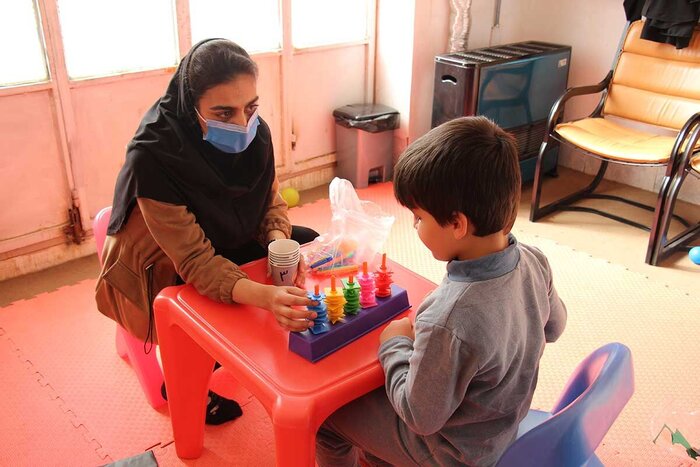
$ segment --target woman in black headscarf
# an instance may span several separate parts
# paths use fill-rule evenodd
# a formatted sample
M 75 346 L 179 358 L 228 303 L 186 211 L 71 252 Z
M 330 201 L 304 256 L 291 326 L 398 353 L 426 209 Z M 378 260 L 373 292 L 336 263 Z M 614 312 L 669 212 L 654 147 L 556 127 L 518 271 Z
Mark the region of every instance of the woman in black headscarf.
M 178 283 L 190 283 L 201 293 L 219 302 L 252 304 L 271 311 L 281 326 L 292 331 L 302 331 L 313 325 L 313 313 L 291 307 L 312 305 L 303 288 L 266 285 L 250 280 L 238 265 L 264 257 L 268 242 L 289 237 L 306 244 L 318 235 L 313 230 L 289 225 L 286 204 L 279 194 L 270 128 L 258 115 L 257 66 L 242 48 L 227 39 L 209 39 L 196 44 L 183 59 L 164 94 L 147 112 L 127 149 L 126 160 L 117 179 L 108 234 L 103 251 L 103 265 L 96 291 L 97 308 L 146 343 L 157 342 L 153 321 L 152 302 L 161 288 Z M 221 423 L 241 414 L 237 404 L 210 393 L 211 400 L 207 416 L 207 423 Z M 303 286 L 304 268 L 302 261 L 295 285 Z

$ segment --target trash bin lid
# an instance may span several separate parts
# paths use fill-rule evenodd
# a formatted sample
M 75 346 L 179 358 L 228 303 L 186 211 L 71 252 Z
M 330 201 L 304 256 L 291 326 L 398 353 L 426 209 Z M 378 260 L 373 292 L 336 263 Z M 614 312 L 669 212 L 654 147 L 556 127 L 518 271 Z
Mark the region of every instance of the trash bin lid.
M 352 104 L 337 108 L 333 112 L 334 117 L 357 121 L 370 120 L 385 115 L 398 114 L 397 110 L 385 105 L 379 104 L 367 104 Z

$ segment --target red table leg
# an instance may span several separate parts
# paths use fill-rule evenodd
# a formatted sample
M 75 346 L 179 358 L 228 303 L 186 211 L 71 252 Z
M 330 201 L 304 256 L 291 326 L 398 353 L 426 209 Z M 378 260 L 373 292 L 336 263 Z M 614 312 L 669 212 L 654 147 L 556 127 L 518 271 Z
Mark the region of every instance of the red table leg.
M 205 415 L 209 383 L 215 360 L 195 342 L 178 326 L 169 322 L 168 317 L 169 308 L 167 300 L 156 301 L 157 327 L 159 344 L 161 348 L 165 381 L 177 455 L 181 458 L 191 459 L 201 456 L 203 446 Z
M 309 403 L 293 399 L 277 400 L 271 415 L 274 429 L 276 452 L 276 467 L 313 467 L 315 463 L 315 435 L 318 427 L 312 421 L 312 414 L 313 408 Z

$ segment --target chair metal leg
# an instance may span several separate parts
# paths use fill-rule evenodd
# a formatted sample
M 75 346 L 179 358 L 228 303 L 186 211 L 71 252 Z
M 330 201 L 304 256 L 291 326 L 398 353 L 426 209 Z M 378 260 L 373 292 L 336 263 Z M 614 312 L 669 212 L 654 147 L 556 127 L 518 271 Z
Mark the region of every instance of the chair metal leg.
M 564 209 L 591 212 L 595 211 L 588 208 L 569 207 L 570 204 L 588 196 L 595 190 L 603 179 L 605 173 L 609 162 L 602 160 L 597 174 L 588 186 L 559 200 L 542 207 L 539 207 L 541 196 L 541 189 L 542 175 L 541 170 L 544 156 L 548 143 L 543 142 L 537 162 L 533 187 L 532 202 L 530 216 L 530 221 L 535 222 L 542 217 L 555 211 Z
M 700 235 L 700 221 L 692 225 L 686 222 L 682 223 L 686 229 L 669 241 L 668 234 L 671 218 L 678 218 L 674 213 L 675 204 L 682 185 L 690 169 L 690 165 L 693 155 L 697 153 L 697 144 L 700 139 L 700 111 L 685 124 L 676 140 L 671 155 L 671 160 L 668 166 L 659 195 L 657 203 L 657 211 L 651 233 L 645 261 L 649 264 L 656 266 L 660 262 L 676 250 L 684 247 L 690 249 L 687 245 L 693 238 Z M 682 156 L 680 152 L 685 145 Z
M 551 138 L 545 138 L 545 140 L 541 143 L 535 170 L 532 193 L 530 217 L 530 222 L 536 222 L 542 215 L 539 208 L 541 195 L 542 180 L 543 174 L 542 169 L 544 156 L 550 144 Z
M 669 186 L 665 188 L 668 192 L 662 202 L 658 229 L 653 238 L 650 238 L 650 243 L 651 253 L 648 263 L 655 266 L 666 256 L 671 253 L 667 249 L 663 255 L 667 241 L 668 232 L 670 225 L 670 215 L 675 207 L 675 203 L 683 181 L 685 169 L 682 166 L 678 171 L 682 173 L 677 173 L 670 179 Z
M 657 198 L 656 206 L 650 206 L 618 196 L 593 193 L 603 179 L 609 162 L 605 159 L 601 159 L 601 164 L 597 174 L 588 186 L 549 204 L 541 207 L 542 173 L 544 156 L 552 143 L 560 144 L 559 140 L 553 137 L 553 123 L 558 115 L 555 111 L 556 106 L 550 114 L 550 126 L 540 147 L 534 175 L 530 217 L 531 223 L 557 210 L 584 212 L 595 214 L 650 232 L 645 261 L 649 264 L 656 265 L 675 250 L 686 247 L 691 240 L 700 234 L 700 221 L 692 224 L 673 212 L 678 194 L 688 170 L 692 155 L 697 154 L 697 144 L 700 139 L 700 112 L 694 115 L 684 126 L 678 136 L 671 152 L 666 174 Z M 625 203 L 655 213 L 651 227 L 632 220 L 590 207 L 571 205 L 582 199 L 606 199 Z M 671 220 L 679 221 L 686 229 L 671 240 L 666 239 Z
M 670 222 L 670 215 L 664 212 L 666 203 L 669 195 L 669 190 L 673 177 L 673 173 L 669 174 L 672 170 L 668 169 L 665 175 L 658 193 L 656 208 L 654 212 L 654 218 L 652 222 L 645 262 L 651 265 L 657 265 L 658 261 L 658 253 L 662 243 L 667 233 Z
M 585 212 L 598 215 L 650 232 L 656 227 L 658 233 L 659 217 L 664 209 L 659 209 L 659 205 L 663 206 L 665 189 L 660 192 L 656 208 L 631 200 L 619 196 L 593 193 L 603 179 L 609 163 L 603 159 L 597 174 L 588 186 L 561 199 L 539 208 L 541 192 L 541 180 L 542 174 L 535 173 L 535 182 L 539 184 L 533 188 L 533 202 L 529 219 L 534 222 L 544 216 L 558 210 L 565 211 Z M 582 206 L 575 206 L 571 204 L 582 199 L 605 199 L 620 202 L 655 213 L 655 220 L 651 227 L 617 215 L 594 208 Z M 692 225 L 686 220 L 670 211 L 668 220 L 675 219 L 686 227 Z M 649 259 L 654 249 L 651 242 L 647 254 Z M 652 233 L 653 241 L 659 243 L 658 234 Z
M 671 220 L 679 192 L 687 175 L 686 167 L 679 167 L 676 174 L 670 180 L 667 193 L 663 202 L 657 229 L 650 238 L 646 261 L 648 264 L 656 266 L 663 260 L 677 250 L 683 248 L 695 237 L 700 235 L 700 223 L 690 226 L 675 237 L 669 240 L 668 235 Z

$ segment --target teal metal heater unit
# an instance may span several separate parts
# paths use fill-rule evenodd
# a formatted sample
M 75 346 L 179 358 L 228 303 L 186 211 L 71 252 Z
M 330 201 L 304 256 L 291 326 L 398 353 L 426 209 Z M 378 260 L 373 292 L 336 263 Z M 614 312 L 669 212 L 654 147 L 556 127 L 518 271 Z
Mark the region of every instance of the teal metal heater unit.
M 555 102 L 566 91 L 571 53 L 571 46 L 532 41 L 504 45 L 436 56 L 432 121 L 432 128 L 460 116 L 484 115 L 515 136 L 517 142 L 523 182 L 532 181 L 539 149 L 543 139 L 549 112 Z M 544 156 L 545 172 L 556 173 L 558 148 L 553 148 Z

